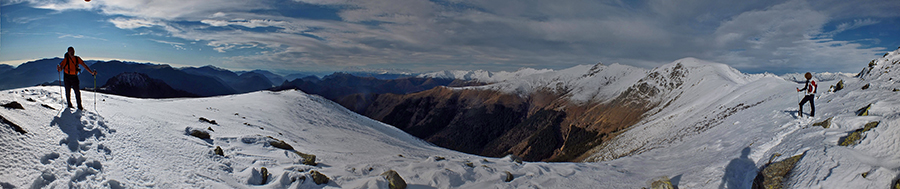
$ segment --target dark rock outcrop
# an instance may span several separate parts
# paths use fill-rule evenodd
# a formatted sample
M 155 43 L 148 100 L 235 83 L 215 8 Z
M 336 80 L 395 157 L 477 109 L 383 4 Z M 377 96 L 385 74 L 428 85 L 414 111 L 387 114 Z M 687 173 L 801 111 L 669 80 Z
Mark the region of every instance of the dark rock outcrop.
M 16 101 L 13 101 L 8 103 L 0 105 L 1 106 L 5 108 L 13 109 L 17 109 L 24 110 L 24 108 L 21 104 Z
M 378 96 L 362 115 L 387 123 L 418 137 L 442 147 L 473 154 L 495 157 L 500 157 L 510 154 L 522 157 L 526 161 L 579 161 L 584 153 L 608 138 L 611 133 L 619 131 L 639 120 L 645 109 L 626 106 L 621 102 L 617 104 L 573 104 L 561 95 L 545 92 L 538 92 L 526 97 L 496 91 L 467 89 L 459 90 L 440 87 L 426 91 L 404 95 L 385 94 Z

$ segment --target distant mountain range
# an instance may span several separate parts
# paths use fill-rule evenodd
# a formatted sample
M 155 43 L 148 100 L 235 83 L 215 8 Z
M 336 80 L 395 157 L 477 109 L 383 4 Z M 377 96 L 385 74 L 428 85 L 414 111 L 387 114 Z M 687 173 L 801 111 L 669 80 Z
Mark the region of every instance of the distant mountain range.
M 125 96 L 143 98 L 164 98 L 187 97 L 197 97 L 198 95 L 181 90 L 174 89 L 163 81 L 158 79 L 154 79 L 143 73 L 130 72 L 126 72 L 115 76 L 107 81 L 105 85 L 101 87 L 101 92 Z
M 313 72 L 292 74 L 284 76 L 265 70 L 239 71 L 233 71 L 213 66 L 175 68 L 168 65 L 128 62 L 115 60 L 109 61 L 98 61 L 88 60 L 84 62 L 92 69 L 98 71 L 96 79 L 85 71 L 79 75 L 81 88 L 93 88 L 95 83 L 98 87 L 107 85 L 107 81 L 122 73 L 131 72 L 142 74 L 152 79 L 158 80 L 175 89 L 199 96 L 212 96 L 242 93 L 269 89 L 299 79 L 309 81 L 320 79 L 314 75 L 322 73 Z M 39 85 L 58 85 L 60 76 L 59 72 L 54 73 L 56 66 L 63 60 L 59 58 L 49 58 L 27 62 L 15 67 L 7 65 L 0 65 L 0 90 Z M 399 74 L 391 72 L 377 73 L 357 69 L 356 72 L 341 73 L 384 79 L 391 79 L 414 76 L 410 74 Z

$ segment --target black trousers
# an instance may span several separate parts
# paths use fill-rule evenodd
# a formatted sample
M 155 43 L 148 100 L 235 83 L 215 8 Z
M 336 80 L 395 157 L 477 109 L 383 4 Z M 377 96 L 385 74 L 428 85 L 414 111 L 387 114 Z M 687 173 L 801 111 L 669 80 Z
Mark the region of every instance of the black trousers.
M 798 113 L 802 115 L 802 108 L 804 104 L 808 101 L 810 104 L 811 111 L 810 112 L 810 116 L 814 116 L 815 110 L 814 101 L 815 95 L 813 94 L 809 94 L 811 95 L 806 95 L 801 101 L 799 104 L 800 106 L 799 112 Z
M 64 74 L 64 82 L 65 90 L 66 94 L 65 94 L 67 102 L 69 107 L 73 107 L 70 98 L 70 89 L 74 89 L 76 101 L 79 108 L 82 108 L 81 97 L 79 88 L 79 80 L 78 75 L 74 75 Z

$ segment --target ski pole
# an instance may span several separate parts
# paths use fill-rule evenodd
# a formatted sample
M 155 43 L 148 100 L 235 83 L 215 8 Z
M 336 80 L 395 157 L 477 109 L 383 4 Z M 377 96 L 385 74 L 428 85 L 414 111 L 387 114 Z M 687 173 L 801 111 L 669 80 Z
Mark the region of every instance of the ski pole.
M 61 100 L 59 101 L 63 101 L 62 99 L 64 95 L 63 92 L 63 83 L 61 77 L 61 72 L 58 71 L 58 79 L 60 86 L 60 98 Z M 63 104 L 64 106 L 66 105 L 64 104 Z
M 93 85 L 94 101 L 94 106 L 95 112 L 97 112 L 96 103 L 97 105 L 96 96 L 97 91 L 96 82 L 96 74 L 92 74 L 93 76 L 93 81 L 94 87 Z

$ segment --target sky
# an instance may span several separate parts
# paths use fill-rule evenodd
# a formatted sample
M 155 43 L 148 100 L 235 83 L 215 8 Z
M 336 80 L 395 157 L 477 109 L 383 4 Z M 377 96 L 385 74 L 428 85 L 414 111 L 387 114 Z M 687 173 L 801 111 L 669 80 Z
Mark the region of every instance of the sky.
M 613 63 L 652 68 L 687 56 L 727 64 L 745 73 L 843 72 L 858 73 L 868 62 L 900 47 L 900 1 L 894 0 L 786 0 L 735 1 L 729 0 L 646 0 L 642 1 L 596 0 L 304 0 L 95 0 L 0 0 L 0 63 L 16 65 L 34 59 L 61 57 L 68 46 L 75 47 L 77 55 L 94 60 L 126 60 L 188 66 L 212 65 L 235 70 L 265 69 L 284 74 L 305 71 L 336 71 L 348 69 L 397 69 L 418 72 L 460 69 L 464 70 L 513 71 L 524 67 L 562 69 L 582 64 Z

